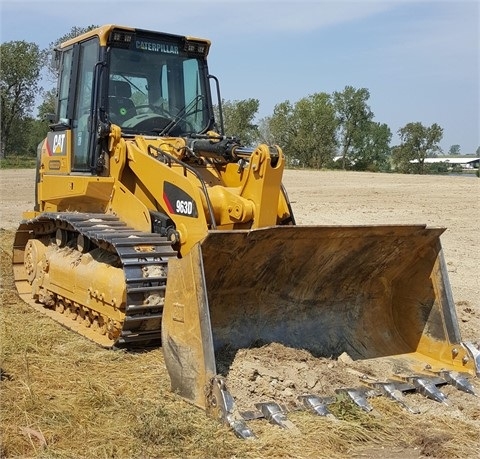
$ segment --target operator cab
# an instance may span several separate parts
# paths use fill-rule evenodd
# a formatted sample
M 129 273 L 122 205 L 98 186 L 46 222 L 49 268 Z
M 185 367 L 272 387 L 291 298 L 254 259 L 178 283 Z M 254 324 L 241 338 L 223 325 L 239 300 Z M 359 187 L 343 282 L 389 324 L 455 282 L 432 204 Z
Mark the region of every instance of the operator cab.
M 124 134 L 171 135 L 181 135 L 204 132 L 209 127 L 210 115 L 208 104 L 206 63 L 203 57 L 185 52 L 185 45 L 176 38 L 165 36 L 142 37 L 137 33 L 131 40 L 128 47 L 120 46 L 113 39 L 107 53 L 109 74 L 108 81 L 108 117 L 111 122 L 120 126 Z
M 137 135 L 150 136 L 184 136 L 201 135 L 214 128 L 214 120 L 206 58 L 210 43 L 206 40 L 197 39 L 136 29 L 121 28 L 116 26 L 105 26 L 86 33 L 63 44 L 57 51 L 59 70 L 59 85 L 54 131 L 70 131 L 72 156 L 71 170 L 79 172 L 94 172 L 98 167 L 98 159 L 105 146 L 110 124 L 114 124 L 120 127 L 123 136 L 130 137 Z

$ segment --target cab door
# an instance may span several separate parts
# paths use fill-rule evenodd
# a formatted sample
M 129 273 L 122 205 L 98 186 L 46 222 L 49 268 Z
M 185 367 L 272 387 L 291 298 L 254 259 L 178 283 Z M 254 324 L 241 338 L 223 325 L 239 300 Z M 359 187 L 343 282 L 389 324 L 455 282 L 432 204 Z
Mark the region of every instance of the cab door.
M 71 172 L 93 172 L 93 158 L 96 142 L 96 135 L 94 110 L 97 105 L 98 94 L 96 89 L 98 85 L 95 80 L 99 59 L 99 44 L 97 36 L 83 42 L 76 44 L 62 52 L 58 94 L 57 123 L 54 128 L 58 136 L 62 135 L 62 131 L 70 131 L 68 136 L 69 140 L 68 144 L 70 148 L 65 150 L 66 154 L 70 156 L 70 166 Z

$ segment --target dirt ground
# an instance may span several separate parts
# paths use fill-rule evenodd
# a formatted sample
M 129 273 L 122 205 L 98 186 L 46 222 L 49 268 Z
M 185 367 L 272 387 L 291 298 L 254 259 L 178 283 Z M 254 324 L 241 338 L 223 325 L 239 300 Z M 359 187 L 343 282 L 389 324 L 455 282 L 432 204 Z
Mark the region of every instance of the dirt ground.
M 480 342 L 480 180 L 474 177 L 444 176 L 429 176 L 322 171 L 287 170 L 284 182 L 294 211 L 297 224 L 316 225 L 425 224 L 429 226 L 447 228 L 441 239 L 463 340 Z M 306 351 L 289 349 L 275 343 L 260 348 L 238 351 L 228 371 L 229 386 L 241 408 L 267 397 L 289 405 L 297 392 L 320 391 L 332 396 L 332 387 L 353 385 L 358 378 L 358 373 L 368 373 L 371 369 L 365 366 L 352 364 L 348 360 L 339 362 L 314 358 Z M 0 211 L 0 228 L 10 230 L 15 229 L 23 211 L 32 209 L 34 196 L 33 185 L 35 172 L 31 170 L 0 170 L 0 193 L 2 204 Z M 480 412 L 477 398 L 470 399 L 449 387 L 446 392 L 452 405 L 450 417 L 461 419 L 475 431 L 480 431 Z M 401 448 L 397 451 L 358 450 L 354 457 L 420 457 L 418 450 Z M 427 415 L 445 408 L 434 406 L 415 394 L 409 401 Z

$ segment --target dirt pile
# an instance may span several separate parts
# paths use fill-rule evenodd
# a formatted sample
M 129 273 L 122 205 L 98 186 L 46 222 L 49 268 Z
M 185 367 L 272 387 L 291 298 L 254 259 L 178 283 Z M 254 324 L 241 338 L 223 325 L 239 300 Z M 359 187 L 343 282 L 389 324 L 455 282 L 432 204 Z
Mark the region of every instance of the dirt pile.
M 334 388 L 345 387 L 358 384 L 360 375 L 346 371 L 348 365 L 342 362 L 324 358 L 315 358 L 307 350 L 289 348 L 278 343 L 272 343 L 257 348 L 241 349 L 237 352 L 231 365 L 226 374 L 228 387 L 235 396 L 238 407 L 242 410 L 252 408 L 255 403 L 274 400 L 291 408 L 295 407 L 298 403 L 297 396 L 314 393 L 329 396 L 335 395 Z
M 314 357 L 306 350 L 288 348 L 278 343 L 272 343 L 260 347 L 240 350 L 235 353 L 219 354 L 218 359 L 219 367 L 226 378 L 228 387 L 235 397 L 237 408 L 241 411 L 247 411 L 254 408 L 255 403 L 274 401 L 283 405 L 288 409 L 294 409 L 299 406 L 298 396 L 309 394 L 331 397 L 336 396 L 335 389 L 364 387 L 370 389 L 369 383 L 395 378 L 400 379 L 407 374 L 394 359 L 378 359 L 354 361 L 346 354 L 342 354 L 338 360 Z M 440 389 L 448 398 L 447 402 L 449 407 L 446 412 L 446 405 L 433 402 L 416 393 L 408 393 L 406 403 L 417 408 L 422 412 L 434 412 L 440 415 L 450 411 L 450 415 L 459 419 L 477 421 L 480 429 L 480 410 L 473 396 L 463 393 L 451 386 L 444 385 Z M 477 381 L 470 379 L 479 394 L 480 388 Z

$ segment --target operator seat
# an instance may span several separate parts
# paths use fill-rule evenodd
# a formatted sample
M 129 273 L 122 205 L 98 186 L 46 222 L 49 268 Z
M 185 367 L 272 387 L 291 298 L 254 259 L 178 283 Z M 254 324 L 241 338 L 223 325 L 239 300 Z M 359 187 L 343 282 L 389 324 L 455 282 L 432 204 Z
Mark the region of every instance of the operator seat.
M 137 115 L 137 112 L 134 104 L 131 98 L 132 93 L 130 84 L 126 81 L 110 80 L 109 91 L 109 114 L 112 122 L 121 126 L 125 121 Z

